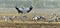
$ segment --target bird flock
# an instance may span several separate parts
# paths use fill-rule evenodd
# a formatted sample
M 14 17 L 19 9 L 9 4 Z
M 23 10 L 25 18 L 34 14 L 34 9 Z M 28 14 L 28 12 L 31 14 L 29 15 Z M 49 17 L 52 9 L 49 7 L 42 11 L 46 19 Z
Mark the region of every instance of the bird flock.
M 28 13 L 34 8 L 31 6 L 28 8 L 18 8 L 16 5 L 15 8 L 17 10 L 17 14 L 21 14 L 19 13 L 24 14 Z M 44 21 L 46 21 L 48 19 L 44 16 L 38 16 L 34 15 L 32 18 L 33 21 L 36 22 L 39 20 Z M 48 22 L 52 22 L 56 21 L 56 22 L 60 21 L 60 17 L 55 14 L 52 15 L 54 16 L 49 17 Z M 3 19 L 4 17 L 5 21 L 8 21 L 10 19 L 12 21 L 17 17 L 19 16 L 4 16 Z M 28 17 L 25 15 L 23 16 L 22 17 L 23 22 L 25 20 L 23 19 Z M 20 16 L 19 18 L 21 18 Z

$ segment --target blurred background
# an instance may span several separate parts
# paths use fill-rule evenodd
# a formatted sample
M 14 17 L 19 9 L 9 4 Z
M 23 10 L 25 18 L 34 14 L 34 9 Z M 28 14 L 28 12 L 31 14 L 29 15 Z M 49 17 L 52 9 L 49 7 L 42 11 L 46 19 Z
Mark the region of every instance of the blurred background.
M 38 12 L 40 12 L 44 13 L 42 12 L 50 12 L 59 13 L 60 11 L 60 0 L 0 0 L 0 13 L 3 13 L 1 12 L 6 13 L 16 13 L 17 12 L 14 7 L 16 6 L 20 8 L 21 7 L 26 7 L 26 8 L 32 5 L 34 7 L 33 11 L 40 13 Z

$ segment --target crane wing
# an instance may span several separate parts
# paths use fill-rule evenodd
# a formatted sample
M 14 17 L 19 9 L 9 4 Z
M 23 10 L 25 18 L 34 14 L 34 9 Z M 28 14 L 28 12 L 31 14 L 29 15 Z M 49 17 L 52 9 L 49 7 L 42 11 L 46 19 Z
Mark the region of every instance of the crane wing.
M 34 7 L 30 6 L 28 12 L 27 10 L 28 14 L 33 8 Z
M 20 11 L 19 8 L 15 7 L 18 12 L 18 13 L 22 13 L 21 9 Z

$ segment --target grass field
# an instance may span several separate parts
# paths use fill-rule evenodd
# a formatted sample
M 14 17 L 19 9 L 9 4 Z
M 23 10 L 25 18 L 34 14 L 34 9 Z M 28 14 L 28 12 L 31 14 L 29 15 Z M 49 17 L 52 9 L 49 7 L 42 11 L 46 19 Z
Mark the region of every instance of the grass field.
M 32 21 L 32 14 L 27 14 L 28 18 L 24 21 L 26 22 L 21 21 L 21 19 L 16 18 L 16 20 L 15 18 L 13 22 L 9 20 L 10 21 L 3 21 L 5 20 L 1 17 L 5 16 L 3 15 L 8 16 L 15 16 L 17 14 L 0 14 L 0 28 L 60 28 L 60 22 L 49 22 L 51 23 L 47 22 L 38 21 L 36 22 Z M 38 14 L 38 16 L 43 15 L 47 17 L 47 21 L 49 16 L 51 16 L 47 13 L 48 14 L 44 13 L 46 14 Z M 23 16 L 21 13 L 20 16 Z M 28 17 L 28 15 L 29 15 L 29 16 Z
M 60 22 L 49 22 L 51 23 L 47 22 L 35 22 L 29 21 L 31 22 L 27 21 L 29 22 L 25 21 L 25 22 L 20 21 L 16 21 L 12 22 L 10 21 L 6 22 L 1 20 L 0 23 L 0 28 L 60 28 Z
M 56 13 L 59 17 L 60 15 L 60 1 L 58 0 L 0 0 L 0 28 L 60 28 L 60 22 L 50 22 L 49 24 L 48 20 L 51 15 L 51 13 Z M 37 9 L 32 8 L 34 9 L 29 13 L 25 15 L 28 17 L 28 18 L 25 19 L 24 17 L 25 22 L 22 21 L 21 18 L 17 18 L 19 17 L 15 18 L 13 22 L 9 20 L 8 21 L 4 21 L 3 15 L 4 16 L 20 16 L 18 17 L 24 16 L 23 14 L 18 14 L 20 15 L 15 14 L 18 12 L 15 10 L 15 6 L 20 7 L 27 7 L 31 5 L 32 5 Z M 42 22 L 44 21 L 40 21 L 34 22 L 32 19 L 32 17 L 35 15 L 33 14 L 40 16 L 45 16 L 46 17 L 46 21 Z M 34 10 L 34 14 L 32 13 Z M 38 8 L 39 8 L 39 9 L 38 10 Z M 47 8 L 48 8 L 48 9 L 47 10 Z
M 47 11 L 41 10 L 43 11 L 37 12 L 34 14 L 40 16 L 45 16 L 47 20 L 44 22 L 40 21 L 34 22 L 32 19 L 32 18 L 34 15 L 32 12 L 31 10 L 31 12 L 26 14 L 26 16 L 29 18 L 25 19 L 25 22 L 21 21 L 21 19 L 17 18 L 15 18 L 13 22 L 9 20 L 10 21 L 4 21 L 3 16 L 17 16 L 15 15 L 20 16 L 25 16 L 22 14 L 17 15 L 16 13 L 12 14 L 8 13 L 0 13 L 0 28 L 60 28 L 60 22 L 49 22 L 51 23 L 47 22 L 47 21 L 51 15 L 51 13 L 48 9 Z M 60 15 L 59 13 L 58 13 L 57 14 L 59 17 Z M 57 11 L 58 11 L 58 10 L 57 9 Z M 53 14 L 53 11 L 52 12 Z

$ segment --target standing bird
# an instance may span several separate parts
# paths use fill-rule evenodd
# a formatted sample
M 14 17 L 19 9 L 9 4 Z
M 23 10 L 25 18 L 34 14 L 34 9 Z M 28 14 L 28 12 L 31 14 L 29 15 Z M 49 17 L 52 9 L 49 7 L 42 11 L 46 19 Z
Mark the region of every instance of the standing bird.
M 56 15 L 57 16 L 54 12 L 51 17 L 50 15 L 50 17 L 48 21 L 48 22 L 52 22 L 57 21 Z
M 55 20 L 56 22 L 60 21 L 60 17 L 56 16 Z
M 52 22 L 56 19 L 49 18 L 48 22 Z
M 4 21 L 8 21 L 10 19 L 12 22 L 14 18 L 15 20 L 16 16 L 4 16 L 3 18 L 6 20 Z
M 32 18 L 34 22 L 38 21 L 40 18 L 40 16 L 33 16 L 33 18 Z
M 33 16 L 33 18 L 32 18 L 35 22 L 42 19 L 43 22 L 44 20 L 45 22 L 46 18 L 45 16 Z

